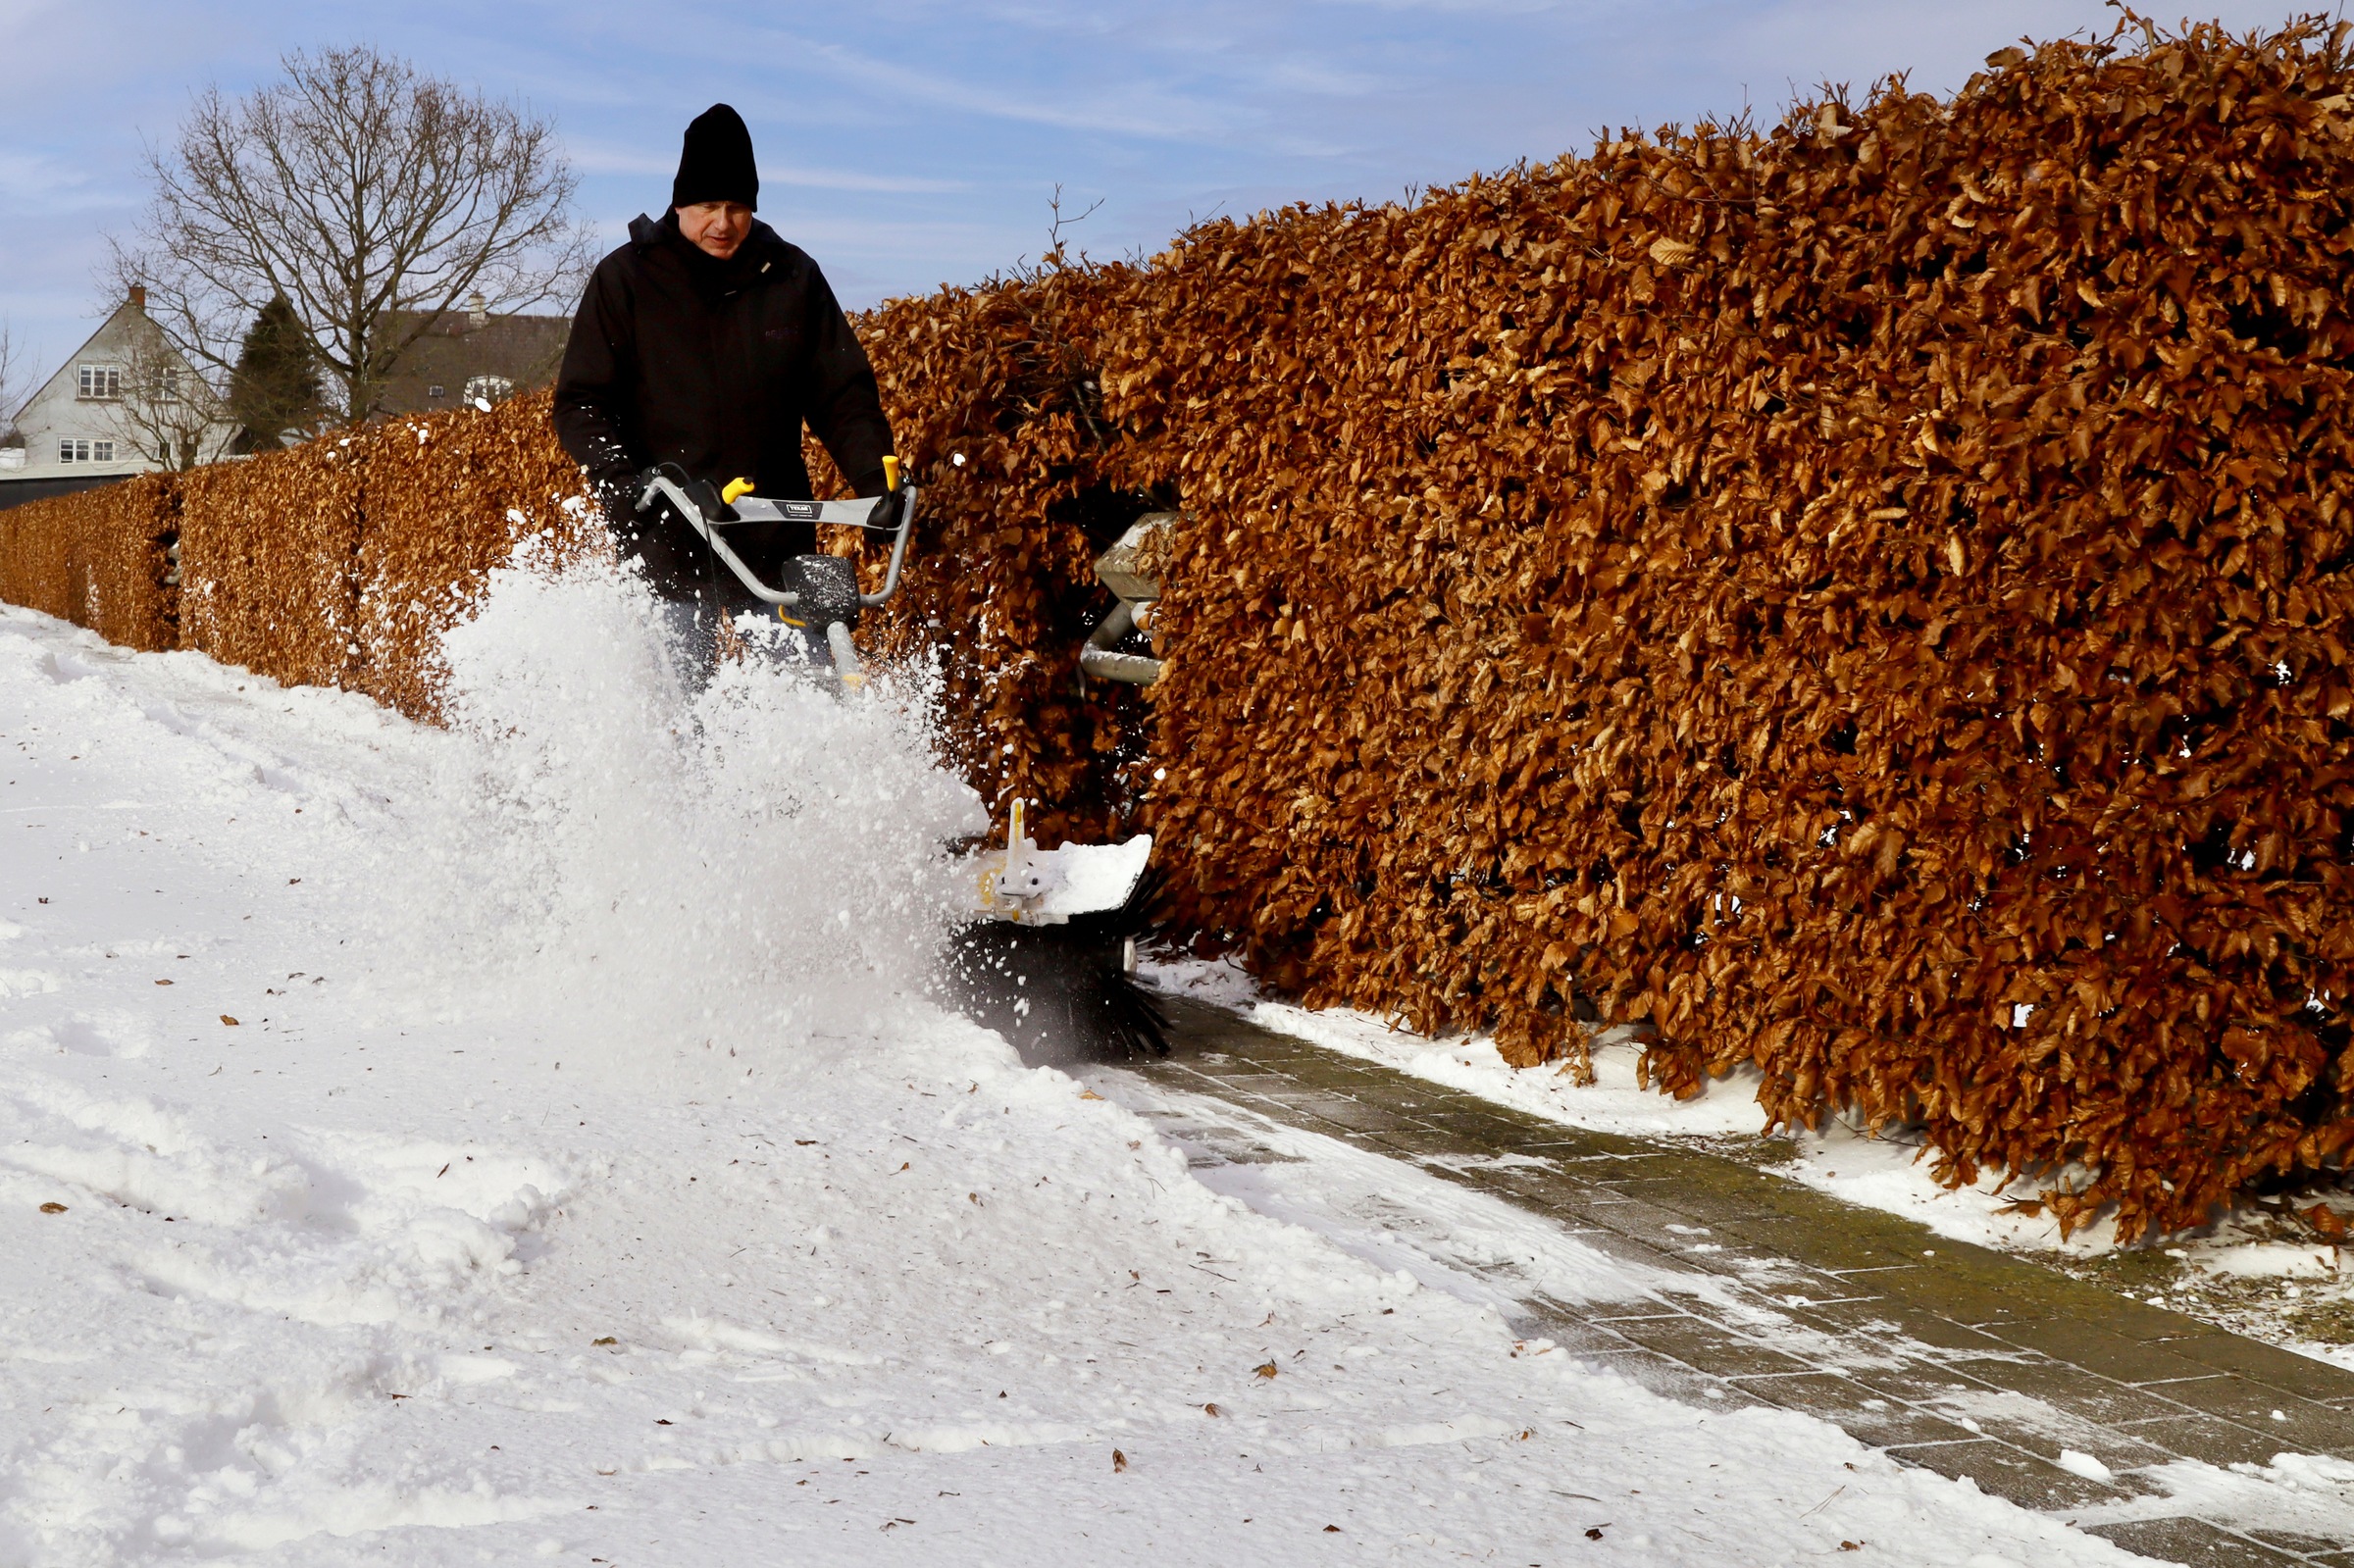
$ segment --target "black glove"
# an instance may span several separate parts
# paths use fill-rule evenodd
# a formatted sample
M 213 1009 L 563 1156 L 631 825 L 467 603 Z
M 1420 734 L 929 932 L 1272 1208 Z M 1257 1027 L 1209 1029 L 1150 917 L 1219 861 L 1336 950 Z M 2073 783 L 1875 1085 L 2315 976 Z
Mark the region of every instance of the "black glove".
M 906 492 L 903 486 L 900 490 L 887 492 L 878 497 L 862 527 L 869 531 L 895 534 L 901 523 Z
M 738 521 L 738 516 L 734 510 L 722 497 L 719 487 L 707 479 L 680 484 L 681 489 L 706 521 L 716 523 Z
M 634 478 L 631 495 L 633 510 L 640 516 L 670 503 L 670 498 L 651 488 L 657 479 L 668 479 L 707 521 L 718 523 L 738 521 L 737 513 L 723 500 L 717 485 L 708 480 L 691 481 L 677 464 L 659 464 L 644 469 Z
M 651 488 L 655 480 L 666 477 L 684 488 L 688 482 L 685 472 L 674 464 L 653 464 L 640 470 L 629 478 L 631 507 L 634 512 L 644 512 L 664 498 Z

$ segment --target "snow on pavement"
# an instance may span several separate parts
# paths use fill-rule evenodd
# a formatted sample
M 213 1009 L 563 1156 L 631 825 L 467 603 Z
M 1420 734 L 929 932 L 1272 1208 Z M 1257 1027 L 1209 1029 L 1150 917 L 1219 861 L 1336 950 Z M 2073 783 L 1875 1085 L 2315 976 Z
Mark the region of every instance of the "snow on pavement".
M 2063 1236 L 2053 1215 L 2022 1211 L 2014 1200 L 2034 1195 L 2039 1182 L 1989 1169 L 1970 1185 L 1942 1185 L 1918 1132 L 1899 1127 L 1872 1131 L 1834 1115 L 1817 1128 L 1784 1127 L 1766 1146 L 1757 1070 L 1744 1066 L 1680 1101 L 1640 1082 L 1642 1046 L 1628 1028 L 1600 1029 L 1590 1047 L 1595 1080 L 1583 1084 L 1567 1068 L 1517 1070 L 1505 1063 L 1491 1038 L 1471 1034 L 1431 1038 L 1351 1008 L 1312 1010 L 1262 996 L 1250 977 L 1230 960 L 1150 955 L 1142 974 L 1162 989 L 1238 1012 L 1264 1028 L 1566 1125 L 1656 1139 L 1683 1140 L 1770 1163 L 1775 1173 L 1852 1204 L 1903 1216 L 1950 1239 L 2023 1254 L 2080 1273 L 2121 1253 L 2113 1215 Z M 2181 1265 L 2160 1289 L 2147 1266 L 2111 1278 L 2135 1296 L 2317 1358 L 2354 1367 L 2348 1314 L 2354 1311 L 2354 1279 L 2342 1267 L 2342 1250 L 2286 1222 L 2276 1205 L 2244 1204 L 2199 1232 L 2167 1238 L 2162 1257 Z
M 1454 1253 L 1345 1227 L 1384 1173 L 1314 1158 L 1213 1191 L 1151 1124 L 930 1005 L 922 973 L 958 879 L 936 842 L 969 827 L 978 804 L 925 759 L 920 679 L 854 712 L 789 683 L 725 683 L 691 714 L 667 686 L 628 595 L 591 576 L 555 583 L 517 574 L 453 647 L 455 729 L 424 730 L 346 693 L 285 688 L 188 654 L 131 655 L 34 613 L 0 608 L 0 1563 L 465 1563 L 1192 1562 L 1786 1563 L 1817 1558 L 1971 1566 L 2129 1562 L 2114 1545 L 1867 1450 L 1833 1428 L 1787 1412 L 1693 1410 L 1556 1356 L 1516 1357 L 1503 1301 L 1445 1258 L 1477 1248 L 1483 1216 L 1462 1212 Z M 1564 1243 L 1544 1255 L 1547 1290 L 1564 1301 L 1617 1299 L 1652 1288 L 1639 1272 Z

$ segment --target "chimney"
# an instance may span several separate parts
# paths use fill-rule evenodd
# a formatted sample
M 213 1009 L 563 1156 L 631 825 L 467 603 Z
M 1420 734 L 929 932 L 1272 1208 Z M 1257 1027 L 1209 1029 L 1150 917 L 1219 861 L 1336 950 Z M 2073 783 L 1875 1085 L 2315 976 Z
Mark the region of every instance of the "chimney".
M 480 329 L 486 326 L 488 320 L 486 297 L 478 291 L 470 296 L 468 302 L 469 314 L 468 318 L 470 329 Z
M 131 308 L 143 314 L 146 300 L 146 291 L 143 285 L 133 284 L 128 287 L 128 302 Z

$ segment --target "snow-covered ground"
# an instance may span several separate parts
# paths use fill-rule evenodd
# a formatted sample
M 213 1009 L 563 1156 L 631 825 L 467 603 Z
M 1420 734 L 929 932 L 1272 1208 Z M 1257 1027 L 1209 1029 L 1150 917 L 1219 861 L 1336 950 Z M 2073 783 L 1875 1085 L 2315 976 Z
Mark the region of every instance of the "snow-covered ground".
M 2136 1248 L 2120 1248 L 2108 1219 L 2063 1238 L 2055 1219 L 2011 1208 L 2012 1199 L 2034 1196 L 2033 1181 L 2014 1185 L 1999 1171 L 1958 1189 L 1940 1185 L 1919 1142 L 1832 1121 L 1819 1130 L 1786 1129 L 1766 1143 L 1755 1070 L 1734 1073 L 1682 1101 L 1638 1085 L 1639 1046 L 1624 1029 L 1603 1031 L 1592 1045 L 1593 1084 L 1581 1084 L 1564 1069 L 1511 1070 L 1486 1037 L 1471 1036 L 1433 1039 L 1350 1009 L 1312 1011 L 1261 996 L 1250 977 L 1228 961 L 1165 956 L 1146 966 L 1146 977 L 1163 989 L 1238 1011 L 1268 1028 L 1571 1126 L 1695 1143 L 1770 1164 L 1778 1173 L 1850 1202 L 1907 1216 L 1949 1238 L 2024 1254 L 2102 1282 L 2137 1299 L 2175 1308 L 2313 1356 L 2354 1368 L 2354 1279 L 2344 1271 L 2342 1251 L 2286 1216 L 2251 1206 L 2225 1217 L 2201 1235 L 2149 1239 Z M 2354 1215 L 2354 1193 L 2343 1193 L 2338 1207 Z
M 1819 1558 L 1988 1567 L 2134 1561 L 2109 1543 L 1868 1450 L 1833 1428 L 1788 1412 L 1688 1409 L 1558 1354 L 1517 1354 L 1503 1300 L 1472 1272 L 1342 1221 L 1370 1185 L 1436 1180 L 1334 1150 L 1212 1189 L 1153 1125 L 930 1004 L 924 974 L 958 880 L 936 842 L 971 823 L 972 797 L 928 762 L 917 681 L 854 708 L 786 684 L 722 683 L 693 713 L 681 706 L 625 593 L 592 578 L 555 584 L 513 577 L 452 646 L 455 729 L 423 730 L 348 694 L 281 687 L 189 654 L 130 655 L 40 615 L 0 608 L 0 1563 L 1792 1563 Z M 1548 1290 L 1564 1301 L 1640 1297 L 1654 1282 L 1564 1239 L 1544 1255 Z M 1508 1221 L 1448 1198 L 1466 1237 Z

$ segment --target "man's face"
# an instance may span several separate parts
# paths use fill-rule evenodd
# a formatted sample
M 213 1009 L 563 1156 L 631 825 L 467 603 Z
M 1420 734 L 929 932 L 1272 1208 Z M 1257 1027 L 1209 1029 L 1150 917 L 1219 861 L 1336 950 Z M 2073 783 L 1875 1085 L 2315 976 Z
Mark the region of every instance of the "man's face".
M 675 208 L 682 235 L 713 258 L 725 260 L 733 256 L 747 236 L 753 221 L 753 210 L 748 206 L 737 202 L 711 201 Z

